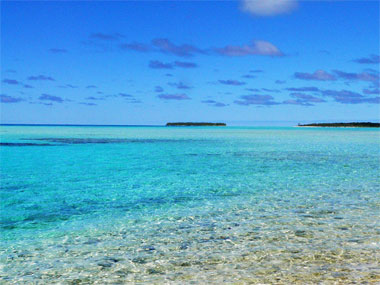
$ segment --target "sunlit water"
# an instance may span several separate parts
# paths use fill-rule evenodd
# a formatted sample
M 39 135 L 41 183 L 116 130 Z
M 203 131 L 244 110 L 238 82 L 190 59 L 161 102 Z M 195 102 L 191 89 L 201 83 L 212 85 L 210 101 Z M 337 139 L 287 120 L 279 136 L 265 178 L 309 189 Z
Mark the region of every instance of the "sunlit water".
M 1 208 L 0 283 L 50 283 L 113 283 L 141 282 L 150 283 L 219 283 L 223 282 L 280 284 L 321 282 L 326 283 L 380 282 L 380 131 L 375 129 L 298 128 L 172 127 L 59 127 L 1 126 L 0 166 L 1 174 Z

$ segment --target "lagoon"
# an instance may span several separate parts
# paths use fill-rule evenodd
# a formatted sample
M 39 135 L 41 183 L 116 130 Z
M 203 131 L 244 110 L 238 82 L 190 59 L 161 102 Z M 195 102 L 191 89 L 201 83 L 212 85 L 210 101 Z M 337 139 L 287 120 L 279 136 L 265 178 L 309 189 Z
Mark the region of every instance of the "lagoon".
M 375 129 L 264 127 L 195 127 L 51 126 L 0 126 L 1 141 L 0 152 L 1 206 L 0 281 L 7 283 L 124 283 L 128 282 L 159 283 L 194 283 L 248 282 L 257 283 L 380 282 L 380 131 Z

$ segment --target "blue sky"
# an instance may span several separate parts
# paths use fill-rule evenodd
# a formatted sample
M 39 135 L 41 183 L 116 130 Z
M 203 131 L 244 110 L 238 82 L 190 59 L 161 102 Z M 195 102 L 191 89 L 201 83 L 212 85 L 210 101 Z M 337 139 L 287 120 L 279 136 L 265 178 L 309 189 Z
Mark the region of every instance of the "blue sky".
M 265 121 L 287 122 L 332 121 L 379 121 L 379 1 L 312 1 L 242 0 L 238 1 L 173 1 L 57 2 L 1 2 L 1 123 L 99 124 L 161 124 L 171 121 L 222 121 L 233 125 L 254 124 Z

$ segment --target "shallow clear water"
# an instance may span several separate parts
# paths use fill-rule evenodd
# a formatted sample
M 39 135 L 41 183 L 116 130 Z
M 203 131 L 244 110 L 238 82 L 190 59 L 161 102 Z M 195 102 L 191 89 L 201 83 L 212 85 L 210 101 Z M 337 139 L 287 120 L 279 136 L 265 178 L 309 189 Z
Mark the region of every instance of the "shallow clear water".
M 163 283 L 211 283 L 230 282 L 251 283 L 380 282 L 380 131 L 374 129 L 304 128 L 172 127 L 81 127 L 1 126 L 0 166 L 1 190 L 1 216 L 0 277 L 3 283 L 123 283 L 130 282 Z

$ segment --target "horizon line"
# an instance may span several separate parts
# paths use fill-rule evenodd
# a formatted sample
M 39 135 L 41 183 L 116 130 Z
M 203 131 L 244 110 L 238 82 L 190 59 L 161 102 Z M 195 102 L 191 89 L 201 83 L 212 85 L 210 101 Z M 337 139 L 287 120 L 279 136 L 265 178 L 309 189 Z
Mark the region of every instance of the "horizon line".
M 166 123 L 162 124 L 67 124 L 61 123 L 63 124 L 35 123 L 0 123 L 0 126 L 69 126 L 81 126 L 86 127 L 84 126 L 103 127 L 166 127 Z M 371 123 L 375 122 L 376 123 L 380 122 L 380 120 L 361 120 L 353 121 L 355 120 L 350 121 L 346 120 L 334 120 L 334 122 L 328 122 L 331 123 L 357 123 L 355 122 L 362 123 L 367 123 L 371 122 Z M 259 123 L 287 123 L 285 122 L 291 123 L 291 122 L 296 124 L 293 126 L 297 126 L 299 124 L 305 123 L 307 122 L 293 121 L 251 121 L 254 124 L 254 122 Z M 236 124 L 236 125 L 232 123 L 232 126 L 236 127 L 250 127 L 248 126 L 257 127 L 268 127 L 268 125 L 259 125 L 241 124 Z M 326 120 L 317 120 L 315 121 L 307 121 L 310 122 L 316 123 L 324 121 Z M 284 125 L 271 125 L 271 127 L 284 127 Z M 231 126 L 227 124 L 226 127 Z

